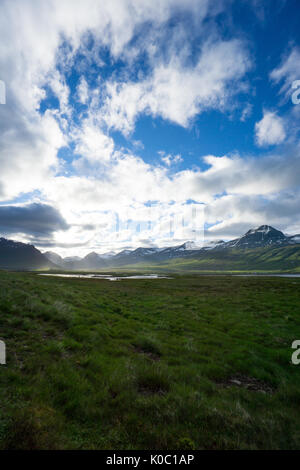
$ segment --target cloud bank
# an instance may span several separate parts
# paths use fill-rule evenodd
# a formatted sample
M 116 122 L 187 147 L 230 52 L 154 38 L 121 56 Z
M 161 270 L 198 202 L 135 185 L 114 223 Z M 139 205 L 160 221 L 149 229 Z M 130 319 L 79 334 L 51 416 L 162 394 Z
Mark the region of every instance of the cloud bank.
M 116 233 L 116 213 L 121 221 L 147 219 L 146 212 L 151 202 L 155 203 L 154 219 L 158 227 L 151 235 L 153 245 L 166 243 L 169 217 L 191 201 L 206 205 L 208 237 L 236 235 L 253 224 L 273 223 L 280 228 L 300 230 L 300 220 L 295 211 L 295 198 L 298 193 L 299 145 L 289 134 L 286 118 L 276 111 L 265 110 L 262 119 L 255 124 L 255 137 L 258 147 L 274 146 L 259 158 L 236 151 L 220 156 L 201 153 L 190 167 L 183 166 L 187 157 L 181 150 L 173 154 L 163 150 L 160 160 L 146 161 L 129 145 L 138 123 L 144 117 L 151 118 L 154 126 L 158 120 L 189 130 L 197 117 L 215 113 L 232 117 L 241 93 L 248 97 L 240 105 L 241 122 L 245 122 L 254 109 L 249 102 L 249 74 L 255 65 L 248 42 L 241 34 L 224 35 L 217 20 L 226 13 L 226 2 L 213 0 L 146 0 L 139 2 L 132 0 L 76 0 L 76 5 L 70 0 L 27 0 L 2 0 L 0 8 L 0 69 L 7 88 L 7 104 L 0 107 L 0 215 L 1 231 L 26 240 L 40 236 L 48 239 L 48 246 L 57 246 L 62 254 L 69 254 L 67 247 L 79 247 L 82 254 L 95 249 L 113 249 L 112 233 Z M 288 94 L 290 80 L 300 78 L 298 47 L 288 50 L 275 69 L 269 73 L 270 82 L 279 85 L 281 94 Z M 146 235 L 135 233 L 123 238 L 124 244 L 139 245 Z

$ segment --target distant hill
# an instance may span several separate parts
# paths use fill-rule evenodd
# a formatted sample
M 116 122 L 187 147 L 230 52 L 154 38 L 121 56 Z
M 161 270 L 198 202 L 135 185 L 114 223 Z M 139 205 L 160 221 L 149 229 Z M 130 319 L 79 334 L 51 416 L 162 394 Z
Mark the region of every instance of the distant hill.
M 92 252 L 82 259 L 82 260 L 74 262 L 75 266 L 78 266 L 77 269 L 91 270 L 94 269 L 101 269 L 107 266 L 106 260 L 102 258 L 101 257 L 100 255 L 94 252 Z
M 31 270 L 57 268 L 57 266 L 52 262 L 37 249 L 32 245 L 26 244 L 5 239 L 6 238 L 0 238 L 0 269 L 12 269 Z
M 43 254 L 47 259 L 56 265 L 59 266 L 63 267 L 65 262 L 65 260 L 59 255 L 54 252 L 50 251 L 48 251 Z

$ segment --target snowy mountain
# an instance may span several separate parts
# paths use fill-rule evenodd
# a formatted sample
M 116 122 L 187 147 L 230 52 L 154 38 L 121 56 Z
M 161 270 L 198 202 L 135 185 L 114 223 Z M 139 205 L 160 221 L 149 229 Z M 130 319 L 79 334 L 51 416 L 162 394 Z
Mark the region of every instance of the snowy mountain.
M 200 244 L 193 241 L 187 241 L 180 247 L 184 249 L 185 250 L 198 250 L 202 248 L 202 243 L 200 246 Z
M 217 240 L 204 243 L 203 247 L 199 247 L 194 241 L 188 241 L 183 244 L 176 246 L 158 249 L 154 248 L 139 248 L 133 251 L 124 251 L 120 253 L 115 257 L 111 258 L 110 265 L 117 266 L 142 262 L 163 262 L 175 258 L 193 258 L 197 257 L 203 253 L 227 250 L 230 249 L 240 249 L 240 250 L 266 247 L 270 247 L 294 245 L 300 242 L 300 235 L 286 236 L 280 231 L 268 225 L 263 225 L 255 229 L 251 229 L 242 236 L 236 239 L 226 242 L 222 240 Z
M 203 247 L 204 250 L 210 250 L 216 248 L 222 248 L 226 242 L 225 242 L 222 240 L 214 240 L 216 241 L 211 241 L 205 244 Z
M 236 247 L 251 248 L 283 244 L 284 243 L 288 243 L 288 238 L 280 231 L 270 226 L 266 225 L 263 225 L 257 228 L 249 230 L 248 232 L 241 237 L 235 240 L 226 243 L 226 246 Z
M 197 259 L 217 255 L 220 259 L 225 256 L 230 259 L 236 250 L 242 253 L 242 250 L 250 250 L 262 248 L 270 248 L 294 246 L 300 245 L 300 234 L 290 236 L 286 235 L 282 232 L 268 225 L 263 225 L 255 229 L 251 229 L 239 238 L 229 241 L 217 240 L 204 243 L 202 247 L 193 241 L 187 241 L 183 244 L 164 248 L 146 247 L 140 247 L 133 250 L 125 249 L 118 253 L 112 251 L 102 254 L 91 252 L 83 258 L 75 257 L 77 256 L 64 258 L 59 255 L 51 251 L 42 254 L 32 246 L 18 243 L 10 241 L 4 239 L 0 239 L 0 255 L 2 252 L 2 260 L 0 256 L 0 266 L 10 266 L 10 258 L 14 260 L 13 263 L 22 267 L 24 263 L 19 253 L 26 251 L 26 253 L 31 252 L 34 257 L 40 256 L 40 263 L 43 264 L 43 259 L 46 267 L 48 261 L 50 266 L 68 270 L 93 270 L 137 264 L 163 263 L 178 258 Z M 28 259 L 25 264 L 28 266 Z M 225 250 L 226 254 L 221 254 Z M 16 255 L 18 252 L 18 262 Z

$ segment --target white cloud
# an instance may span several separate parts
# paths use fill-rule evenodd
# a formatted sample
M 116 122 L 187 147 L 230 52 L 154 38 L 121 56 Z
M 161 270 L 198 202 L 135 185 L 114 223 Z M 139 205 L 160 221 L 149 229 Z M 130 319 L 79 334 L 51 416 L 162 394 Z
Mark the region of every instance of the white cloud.
M 160 154 L 162 162 L 169 167 L 170 167 L 179 163 L 183 162 L 183 159 L 181 155 L 179 154 L 174 155 L 170 154 L 167 154 L 163 151 L 159 151 L 161 152 L 157 152 Z
M 111 226 L 116 212 L 125 220 L 129 213 L 135 221 L 137 211 L 142 222 L 146 220 L 146 203 L 158 201 L 153 217 L 157 225 L 152 235 L 158 243 L 166 244 L 170 212 L 177 212 L 190 199 L 207 204 L 210 223 L 219 224 L 219 234 L 234 233 L 250 223 L 266 222 L 266 200 L 275 211 L 271 218 L 280 224 L 290 224 L 286 215 L 291 213 L 297 226 L 295 203 L 286 195 L 280 206 L 281 194 L 298 185 L 299 163 L 299 146 L 287 147 L 284 155 L 273 154 L 258 159 L 229 155 L 218 157 L 211 155 L 203 158 L 208 169 L 193 168 L 170 174 L 169 166 L 180 161 L 181 156 L 164 154 L 165 167 L 152 165 L 118 147 L 106 131 L 105 124 L 126 134 L 132 131 L 140 114 L 147 113 L 186 127 L 197 114 L 210 109 L 225 111 L 231 108 L 234 95 L 245 88 L 244 80 L 251 63 L 244 43 L 237 39 L 223 41 L 215 30 L 212 37 L 204 36 L 208 29 L 202 27 L 202 20 L 213 16 L 226 2 L 211 0 L 142 0 L 76 0 L 76 8 L 71 0 L 26 0 L 2 0 L 0 10 L 0 69 L 7 88 L 7 104 L 0 107 L 0 198 L 4 201 L 34 191 L 40 191 L 37 202 L 50 203 L 62 216 L 70 228 L 53 234 L 55 244 L 67 252 L 70 245 L 76 254 L 84 254 L 92 249 L 112 244 Z M 114 60 L 129 60 L 122 82 L 118 77 L 107 82 L 100 76 L 98 92 L 89 87 L 85 78 L 85 62 L 76 65 L 82 77 L 75 96 L 82 104 L 89 104 L 89 109 L 73 121 L 72 96 L 65 77 L 74 64 L 76 52 L 80 51 L 86 62 L 93 61 L 100 67 L 104 66 L 98 53 L 103 46 L 108 48 Z M 193 58 L 185 37 L 177 27 L 172 39 L 164 41 L 165 55 L 162 51 L 161 38 L 167 39 L 163 32 L 166 21 L 183 10 L 192 13 L 199 34 L 202 38 L 202 49 Z M 276 114 L 267 112 L 256 128 L 259 145 L 282 142 L 285 136 L 284 123 Z M 58 158 L 58 151 L 69 142 L 75 143 L 76 161 L 67 162 L 71 177 L 61 176 L 62 160 Z M 271 76 L 275 80 L 288 80 L 297 73 L 297 51 Z M 39 114 L 39 108 L 48 86 L 59 99 L 59 110 Z M 146 54 L 150 73 L 132 78 L 130 67 L 139 54 Z M 139 45 L 127 46 L 144 22 L 153 24 L 152 32 Z M 143 243 L 144 233 L 130 237 L 133 247 Z M 88 51 L 85 42 L 87 33 L 92 36 L 96 48 Z M 249 112 L 249 108 L 244 108 L 243 119 Z M 103 96 L 106 100 L 102 107 Z
M 80 128 L 76 128 L 73 132 L 73 138 L 76 143 L 75 152 L 87 160 L 93 162 L 108 162 L 113 155 L 114 149 L 114 144 L 113 139 L 104 134 L 101 129 L 94 120 L 89 118 L 82 121 Z
M 279 226 L 289 226 L 291 217 L 296 224 L 297 217 L 295 197 L 287 196 L 293 194 L 298 185 L 298 175 L 300 170 L 299 147 L 285 148 L 282 155 L 272 154 L 259 159 L 251 158 L 241 158 L 237 155 L 218 157 L 210 155 L 204 159 L 209 168 L 203 172 L 199 169 L 181 171 L 173 175 L 169 175 L 167 169 L 152 166 L 133 156 L 128 155 L 116 160 L 98 179 L 96 171 L 93 176 L 56 177 L 46 183 L 43 192 L 45 199 L 58 209 L 69 224 L 94 224 L 96 229 L 87 231 L 76 229 L 76 237 L 72 235 L 71 239 L 85 240 L 94 240 L 93 244 L 101 243 L 113 248 L 113 242 L 118 245 L 117 239 L 113 240 L 109 227 L 114 213 L 118 213 L 121 220 L 126 220 L 128 213 L 133 220 L 141 220 L 143 210 L 147 212 L 148 201 L 158 201 L 152 218 L 157 223 L 164 224 L 164 229 L 150 234 L 157 243 L 167 244 L 167 238 L 161 235 L 167 232 L 171 213 L 185 204 L 186 200 L 192 199 L 206 205 L 206 221 L 211 224 L 220 224 L 210 231 L 213 238 L 237 235 L 246 228 L 264 223 L 273 223 Z M 130 239 L 133 246 L 138 246 L 140 238 L 145 238 L 145 232 Z M 66 232 L 58 237 L 68 237 Z
M 85 34 L 90 33 L 97 47 L 107 46 L 115 59 L 123 55 L 125 47 L 132 38 L 137 28 L 145 22 L 151 22 L 157 30 L 175 13 L 181 11 L 190 11 L 200 24 L 209 11 L 212 15 L 223 2 L 187 0 L 184 4 L 179 0 L 146 0 L 139 2 L 132 0 L 76 0 L 76 8 L 71 0 L 44 0 L 40 2 L 29 0 L 25 4 L 23 0 L 2 0 L 0 8 L 0 61 L 1 79 L 5 82 L 7 90 L 7 104 L 0 107 L 0 127 L 1 131 L 0 156 L 1 167 L 0 180 L 0 199 L 6 200 L 26 192 L 42 188 L 46 177 L 50 177 L 54 168 L 59 168 L 57 153 L 60 147 L 69 141 L 68 129 L 69 123 L 64 116 L 70 117 L 71 112 L 69 98 L 70 91 L 65 81 L 63 71 L 68 71 L 73 63 L 76 51 L 80 50 L 84 53 L 83 39 Z M 97 151 L 101 155 L 96 157 L 107 159 L 113 144 L 92 126 L 82 129 L 81 150 L 86 158 L 95 158 Z M 48 113 L 42 118 L 38 111 L 42 100 L 45 96 L 44 86 L 50 86 L 60 102 L 59 112 Z M 82 101 L 86 100 L 86 87 L 82 79 L 79 95 Z M 60 65 L 60 73 L 56 66 L 58 61 Z M 91 142 L 94 135 L 97 143 Z
M 57 152 L 65 143 L 64 137 L 52 113 L 48 111 L 43 117 L 35 115 L 29 116 L 25 114 L 21 116 L 9 112 L 10 121 L 8 126 L 2 130 L 2 137 L 0 143 L 0 165 L 1 169 L 0 180 L 0 199 L 5 200 L 9 200 L 17 196 L 21 193 L 29 192 L 42 187 L 46 180 L 54 174 L 55 170 L 59 168 L 59 161 L 57 157 Z M 0 116 L 4 118 L 6 110 L 0 110 Z
M 66 83 L 64 78 L 61 73 L 56 70 L 49 75 L 48 79 L 48 83 L 57 98 L 58 98 L 60 107 L 61 114 L 65 114 L 70 115 L 71 111 L 69 107 L 69 98 L 70 92 L 69 88 Z
M 292 92 L 292 83 L 296 80 L 300 80 L 300 49 L 295 47 L 284 57 L 284 58 L 279 66 L 271 72 L 270 77 L 274 82 L 278 83 L 283 82 L 281 92 L 287 94 L 285 95 L 290 96 Z
M 79 102 L 83 104 L 86 104 L 88 100 L 89 94 L 88 84 L 84 77 L 81 77 L 79 84 L 77 88 L 77 91 Z
M 286 136 L 284 120 L 275 113 L 268 111 L 264 111 L 263 119 L 255 124 L 255 131 L 257 144 L 260 146 L 276 145 L 281 143 L 285 140 Z
M 253 108 L 253 107 L 254 106 L 249 103 L 247 103 L 244 108 L 242 112 L 240 120 L 243 122 L 244 122 L 251 116 Z
M 225 110 L 230 103 L 230 98 L 241 89 L 240 81 L 251 65 L 243 43 L 238 40 L 234 39 L 229 41 L 206 42 L 203 47 L 197 63 L 193 65 L 185 65 L 183 61 L 184 57 L 179 57 L 175 54 L 169 58 L 168 63 L 161 63 L 156 65 L 151 76 L 143 81 L 122 83 L 112 82 L 107 84 L 107 95 L 106 105 L 103 110 L 103 117 L 109 126 L 120 130 L 126 134 L 133 130 L 136 119 L 140 113 L 148 113 L 155 117 L 160 116 L 182 126 L 187 127 L 191 119 L 200 113 L 208 109 L 214 109 Z
M 241 235 L 251 228 L 257 227 L 264 224 L 269 224 L 287 233 L 294 234 L 299 232 L 300 225 L 298 205 L 299 195 L 299 191 L 283 191 L 277 194 L 271 194 L 263 197 L 256 195 L 227 195 L 223 196 L 207 206 L 205 214 L 207 223 L 214 225 L 207 231 L 206 237 L 210 239 L 216 239 L 220 238 L 232 239 Z

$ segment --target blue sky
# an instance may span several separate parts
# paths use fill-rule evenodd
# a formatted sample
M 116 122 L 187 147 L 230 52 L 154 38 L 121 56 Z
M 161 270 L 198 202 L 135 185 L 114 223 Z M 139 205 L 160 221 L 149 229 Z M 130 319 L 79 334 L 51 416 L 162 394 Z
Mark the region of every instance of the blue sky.
M 2 171 L 0 175 L 0 235 L 32 243 L 43 250 L 52 249 L 63 255 L 83 255 L 91 251 L 120 250 L 125 247 L 174 245 L 196 237 L 199 243 L 222 238 L 234 238 L 250 228 L 267 223 L 289 233 L 300 232 L 299 201 L 299 106 L 292 102 L 293 83 L 300 78 L 300 6 L 298 0 L 162 0 L 125 0 L 97 1 L 46 0 L 38 1 L 3 0 L 0 7 L 0 79 L 6 83 L 6 105 L 0 105 L 0 159 Z M 176 228 L 170 233 L 170 220 L 177 220 Z M 197 220 L 191 215 L 193 210 L 198 210 Z

